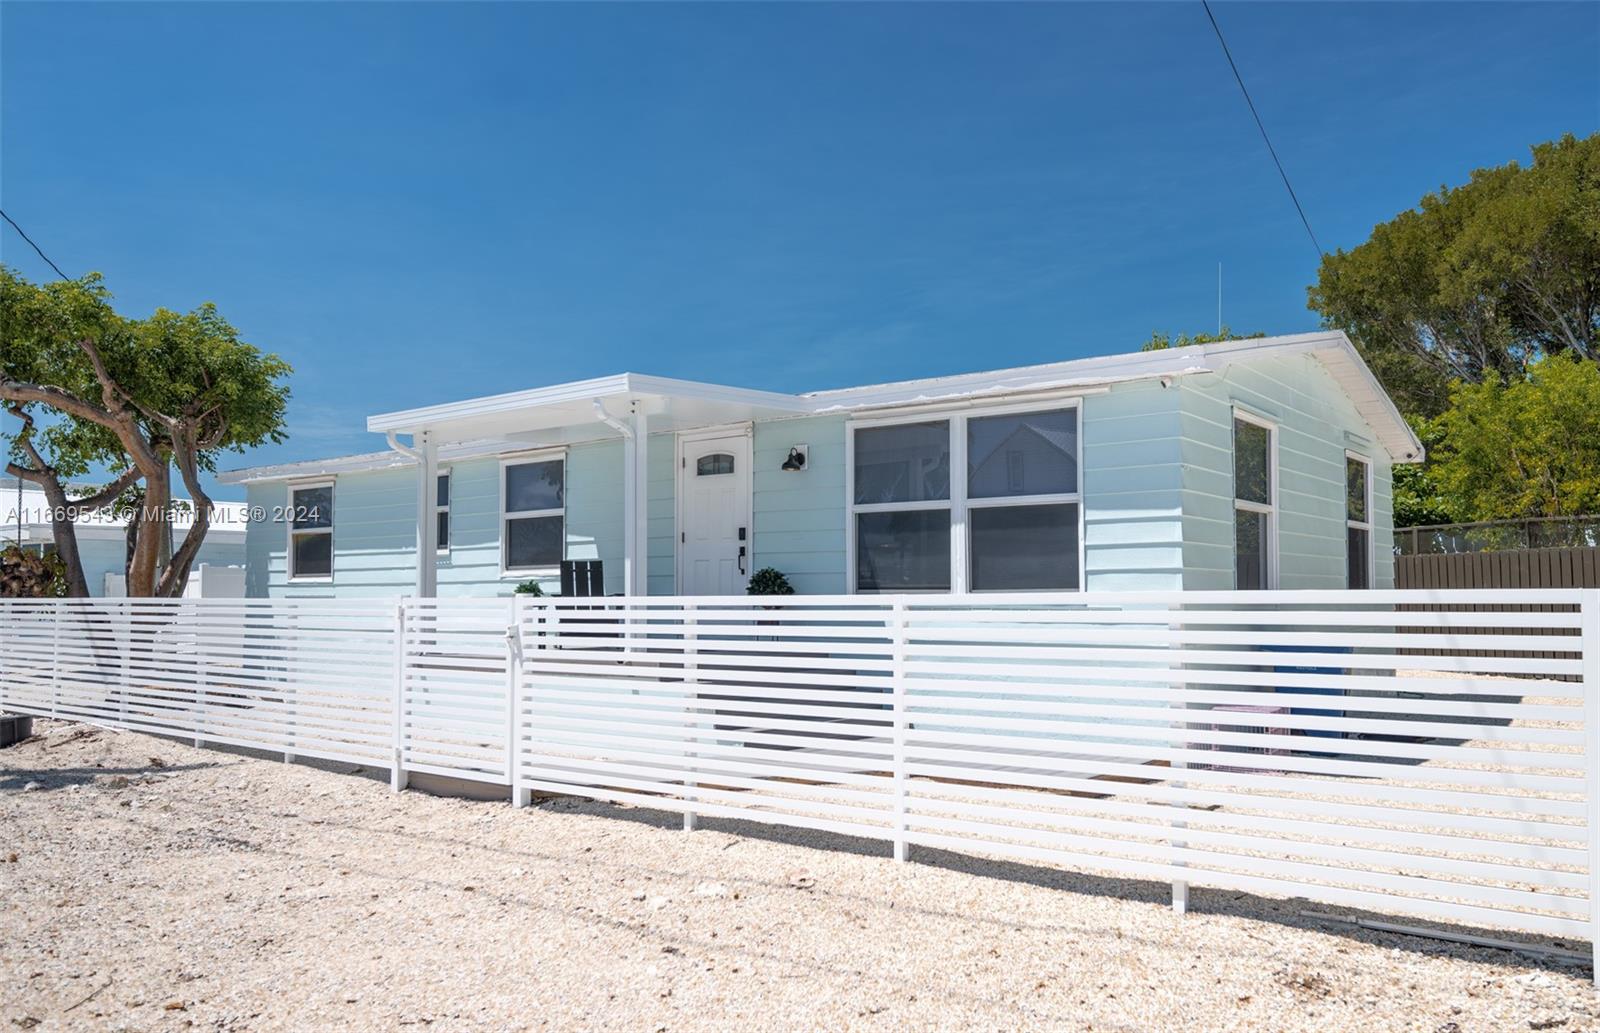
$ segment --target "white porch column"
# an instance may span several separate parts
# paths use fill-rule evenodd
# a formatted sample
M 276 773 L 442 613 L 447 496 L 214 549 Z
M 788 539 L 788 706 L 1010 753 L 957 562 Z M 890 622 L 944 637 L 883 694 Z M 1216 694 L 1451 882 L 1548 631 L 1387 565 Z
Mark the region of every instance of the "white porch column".
M 423 598 L 437 596 L 437 475 L 438 446 L 431 433 L 427 431 L 420 431 L 413 435 L 413 448 L 418 460 L 418 473 L 415 596 Z
M 648 417 L 634 411 L 626 421 L 629 433 L 624 439 L 624 591 L 627 595 L 646 595 L 648 590 Z

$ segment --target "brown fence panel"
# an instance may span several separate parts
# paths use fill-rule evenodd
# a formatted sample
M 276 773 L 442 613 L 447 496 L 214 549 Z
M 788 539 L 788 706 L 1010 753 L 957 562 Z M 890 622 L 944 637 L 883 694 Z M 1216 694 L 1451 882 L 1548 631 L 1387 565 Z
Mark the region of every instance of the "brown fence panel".
M 1397 589 L 1522 589 L 1545 588 L 1600 588 L 1600 548 L 1579 547 L 1395 556 Z M 1568 649 L 1542 653 L 1462 650 L 1461 655 L 1557 658 L 1575 655 Z M 1553 635 L 1554 629 L 1458 629 L 1452 635 L 1508 631 L 1522 635 Z M 1573 609 L 1563 605 L 1535 604 L 1500 607 L 1504 611 L 1548 612 Z M 1405 609 L 1450 610 L 1461 607 L 1424 605 Z M 1552 645 L 1569 646 L 1566 641 Z
M 1418 588 L 1441 589 L 1600 588 L 1600 549 L 1580 547 L 1469 553 L 1396 556 L 1396 587 L 1404 589 Z

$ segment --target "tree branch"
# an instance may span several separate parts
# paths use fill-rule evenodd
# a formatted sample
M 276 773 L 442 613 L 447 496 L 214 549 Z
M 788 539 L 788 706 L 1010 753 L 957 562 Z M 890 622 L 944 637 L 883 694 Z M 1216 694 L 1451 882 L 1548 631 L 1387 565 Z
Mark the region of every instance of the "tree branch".
M 40 403 L 109 428 L 114 424 L 116 418 L 111 411 L 87 401 L 72 393 L 58 387 L 11 380 L 0 380 L 0 400 L 17 403 Z

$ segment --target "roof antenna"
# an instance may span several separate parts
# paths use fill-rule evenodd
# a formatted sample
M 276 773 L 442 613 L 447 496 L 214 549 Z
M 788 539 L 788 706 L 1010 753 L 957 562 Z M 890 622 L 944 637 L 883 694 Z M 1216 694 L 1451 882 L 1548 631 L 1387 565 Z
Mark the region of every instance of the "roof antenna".
M 1218 266 L 1217 283 L 1217 322 L 1218 328 L 1217 333 L 1220 338 L 1223 332 L 1222 297 L 1222 264 L 1219 260 Z

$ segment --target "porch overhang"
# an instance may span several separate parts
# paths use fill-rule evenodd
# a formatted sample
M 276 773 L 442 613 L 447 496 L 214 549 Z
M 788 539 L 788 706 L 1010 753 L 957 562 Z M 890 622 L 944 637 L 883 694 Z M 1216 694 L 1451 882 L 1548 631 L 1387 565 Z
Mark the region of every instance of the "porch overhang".
M 617 375 L 377 415 L 367 418 L 367 430 L 381 433 L 428 434 L 437 443 L 498 439 L 531 447 L 566 444 L 620 437 L 618 429 L 597 416 L 596 401 L 614 418 L 645 417 L 652 433 L 808 414 L 815 409 L 814 403 L 799 396 L 629 373 Z
M 378 415 L 368 418 L 368 430 L 385 434 L 392 448 L 416 461 L 418 472 L 416 594 L 426 597 L 436 594 L 436 530 L 432 516 L 435 510 L 439 451 L 443 444 L 489 441 L 503 442 L 504 452 L 619 438 L 623 439 L 624 583 L 630 595 L 648 595 L 648 527 L 646 470 L 649 436 L 654 433 L 808 414 L 814 405 L 797 396 L 635 374 L 624 374 Z M 410 434 L 410 445 L 397 441 L 398 434 Z

